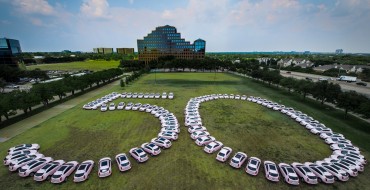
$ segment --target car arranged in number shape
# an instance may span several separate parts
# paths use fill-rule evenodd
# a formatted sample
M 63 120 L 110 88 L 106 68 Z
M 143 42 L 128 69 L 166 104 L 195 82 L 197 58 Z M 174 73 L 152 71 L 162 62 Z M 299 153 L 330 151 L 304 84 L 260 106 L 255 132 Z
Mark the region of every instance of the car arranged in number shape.
M 227 161 L 227 160 L 231 154 L 232 153 L 232 149 L 229 147 L 223 147 L 218 153 L 216 157 L 216 161 L 217 160 L 221 162 L 223 162 Z
M 101 107 L 101 111 L 103 112 L 107 111 L 108 108 L 106 104 L 102 104 Z
M 134 104 L 131 102 L 130 102 L 126 105 L 125 110 L 131 110 Z
M 350 180 L 349 179 L 349 177 L 348 173 L 347 173 L 339 167 L 322 161 L 317 161 L 316 164 L 321 166 L 325 168 L 327 171 L 333 175 L 335 180 L 346 181 Z
M 77 168 L 78 162 L 74 161 L 70 161 L 70 162 L 65 163 L 52 175 L 51 179 L 51 183 L 61 183 L 67 181 L 67 177 L 71 175 L 73 171 Z
M 267 179 L 274 182 L 278 182 L 279 180 L 279 174 L 275 163 L 271 161 L 264 161 L 264 167 L 265 175 L 266 179 Z
M 3 164 L 7 166 L 8 165 L 12 162 L 11 161 L 15 160 L 22 157 L 33 156 L 37 155 L 38 154 L 37 150 L 23 150 L 25 151 L 20 151 L 13 153 L 15 154 L 7 155 L 3 160 Z
M 173 99 L 174 97 L 174 95 L 171 91 L 168 96 L 169 99 Z
M 223 143 L 222 143 L 219 141 L 216 141 L 212 142 L 205 146 L 204 149 L 205 152 L 210 154 L 215 152 L 219 150 L 223 147 Z
M 229 163 L 229 165 L 235 168 L 240 168 L 247 159 L 247 154 L 246 154 L 242 152 L 237 152 L 231 159 Z
M 158 135 L 158 137 L 162 137 L 173 141 L 173 140 L 177 140 L 178 138 L 178 134 L 174 132 L 166 131 L 162 132 L 161 131 Z
M 123 110 L 125 106 L 125 103 L 123 102 L 119 102 L 117 106 L 117 110 Z
M 162 148 L 170 148 L 172 144 L 170 140 L 160 137 L 158 138 L 154 138 L 150 141 L 153 143 Z
M 199 146 L 203 146 L 208 144 L 216 140 L 215 139 L 215 138 L 211 136 L 204 136 L 197 138 L 195 141 L 195 143 Z
M 291 164 L 298 175 L 302 180 L 303 181 L 309 184 L 317 184 L 318 182 L 317 177 L 310 169 L 310 168 L 300 163 L 295 162 Z
M 142 149 L 146 152 L 153 156 L 155 156 L 161 153 L 161 149 L 156 145 L 153 143 L 143 143 L 141 146 Z
M 92 160 L 87 160 L 83 162 L 78 166 L 74 175 L 74 182 L 82 182 L 88 179 L 91 172 L 94 166 L 94 161 Z
M 299 178 L 295 171 L 294 171 L 293 167 L 288 164 L 284 163 L 280 163 L 279 165 L 280 171 L 286 183 L 293 185 L 299 185 Z
M 14 161 L 11 161 L 10 165 L 9 163 L 9 171 L 14 171 L 12 172 L 16 171 L 25 165 L 31 162 L 36 159 L 42 158 L 45 156 L 41 154 L 37 154 L 34 156 L 28 156 L 20 158 Z
M 193 127 L 189 127 L 188 130 L 189 133 L 192 133 L 196 131 L 206 131 L 207 129 L 205 127 L 201 126 L 191 126 Z
M 261 162 L 262 161 L 258 158 L 254 157 L 250 157 L 246 167 L 245 169 L 246 173 L 247 173 L 254 176 L 258 175 Z
M 35 181 L 39 181 L 50 180 L 51 176 L 66 162 L 63 160 L 55 160 L 55 161 L 48 163 L 40 169 L 35 173 L 34 178 Z
M 335 182 L 334 177 L 331 173 L 327 171 L 328 170 L 323 167 L 324 166 L 320 166 L 316 164 L 308 162 L 307 161 L 304 165 L 310 168 L 313 173 L 317 176 L 318 182 L 325 182 L 323 183 L 331 184 Z
M 112 165 L 111 160 L 111 158 L 107 157 L 105 157 L 99 160 L 99 167 L 98 176 L 101 178 L 110 176 L 112 174 L 112 170 L 111 165 Z
M 211 135 L 208 133 L 210 132 L 204 131 L 196 131 L 191 134 L 191 138 L 194 140 L 200 137 L 207 136 Z
M 25 150 L 37 150 L 41 147 L 37 144 L 22 144 L 18 145 L 14 147 L 9 148 L 8 150 L 8 154 L 12 154 L 14 152 Z
M 129 152 L 132 157 L 137 161 L 141 163 L 146 162 L 148 159 L 148 157 L 144 150 L 141 148 L 136 147 L 131 149 L 130 150 Z
M 122 172 L 127 171 L 131 169 L 131 164 L 126 154 L 124 153 L 122 153 L 115 156 L 117 157 L 115 157 L 118 167 L 118 169 Z
M 49 157 L 43 157 L 45 158 L 36 159 L 21 167 L 18 171 L 18 175 L 21 177 L 34 176 L 34 175 L 36 172 L 37 171 L 45 165 L 50 162 L 53 161 L 53 158 Z

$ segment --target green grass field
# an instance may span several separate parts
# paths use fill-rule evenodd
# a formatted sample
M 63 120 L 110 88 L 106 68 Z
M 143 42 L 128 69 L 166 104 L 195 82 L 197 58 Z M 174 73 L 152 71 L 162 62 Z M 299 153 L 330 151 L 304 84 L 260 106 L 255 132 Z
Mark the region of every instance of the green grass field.
M 266 180 L 262 172 L 256 177 L 249 176 L 244 171 L 231 168 L 228 164 L 223 164 L 215 160 L 216 154 L 207 154 L 191 140 L 186 128 L 182 127 L 179 140 L 175 141 L 170 149 L 164 151 L 158 156 L 149 158 L 148 162 L 140 165 L 131 159 L 133 167 L 128 173 L 119 173 L 115 161 L 113 167 L 113 175 L 105 179 L 98 179 L 96 166 L 88 181 L 80 184 L 73 183 L 71 176 L 63 185 L 54 185 L 49 182 L 37 183 L 30 178 L 23 179 L 15 173 L 10 173 L 6 167 L 0 168 L 0 189 L 283 189 L 296 188 L 289 186 L 282 181 L 278 183 L 272 183 Z M 103 113 L 99 111 L 85 111 L 80 108 L 87 102 L 81 102 L 81 104 L 55 117 L 0 145 L 0 156 L 5 156 L 7 148 L 22 143 L 39 143 L 41 147 L 40 152 L 55 159 L 74 160 L 81 162 L 88 159 L 92 159 L 97 163 L 100 158 L 108 156 L 112 158 L 117 154 L 123 152 L 128 153 L 129 149 L 151 140 L 157 135 L 160 129 L 160 121 L 150 114 L 132 111 L 115 111 Z M 225 99 L 203 103 L 200 111 L 203 119 L 203 123 L 212 135 L 235 151 L 244 151 L 250 156 L 255 156 L 265 160 L 291 163 L 295 161 L 301 162 L 321 160 L 331 154 L 329 147 L 318 137 L 311 134 L 295 122 L 284 115 L 247 101 Z M 361 128 L 370 128 L 368 124 L 355 119 L 343 120 L 343 113 L 326 107 L 322 107 L 312 101 L 305 101 L 282 90 L 274 89 L 247 79 L 229 74 L 216 74 L 206 73 L 170 73 L 166 74 L 153 74 L 145 75 L 133 84 L 123 89 L 119 86 L 115 86 L 98 96 L 91 97 L 91 101 L 110 92 L 156 92 L 171 91 L 175 93 L 175 100 L 120 99 L 116 101 L 149 103 L 159 105 L 175 113 L 182 126 L 184 122 L 183 111 L 188 100 L 192 97 L 216 93 L 243 94 L 264 97 L 298 109 L 309 114 L 337 132 L 342 133 L 355 144 L 360 147 L 365 156 L 369 157 L 370 145 L 368 133 L 362 132 Z M 368 189 L 370 185 L 370 168 L 366 165 L 365 172 L 345 183 L 337 182 L 333 185 L 318 184 L 314 189 Z M 298 188 L 314 188 L 302 183 Z
M 63 70 L 68 71 L 89 70 L 97 71 L 107 69 L 113 68 L 117 68 L 119 64 L 119 61 L 115 61 L 95 60 L 91 60 L 89 61 L 75 62 L 65 63 L 45 64 L 31 65 L 33 66 L 26 66 L 27 70 L 32 70 L 37 68 L 43 70 Z

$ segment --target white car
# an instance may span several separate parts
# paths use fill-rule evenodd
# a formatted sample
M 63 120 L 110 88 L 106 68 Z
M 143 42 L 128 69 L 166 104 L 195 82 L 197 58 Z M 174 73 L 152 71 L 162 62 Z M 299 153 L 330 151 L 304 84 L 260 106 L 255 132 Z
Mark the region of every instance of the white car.
M 16 160 L 12 160 L 9 165 L 9 171 L 12 171 L 13 172 L 18 170 L 25 165 L 31 162 L 36 159 L 42 158 L 45 156 L 41 154 L 37 154 L 34 156 L 28 156 L 20 158 Z
M 112 166 L 111 159 L 112 158 L 106 157 L 99 160 L 99 167 L 98 176 L 101 178 L 110 176 L 112 173 L 112 171 L 111 164 Z
M 202 126 L 202 122 L 200 121 L 188 120 L 185 122 L 185 126 L 187 127 L 198 126 Z
M 246 167 L 245 168 L 246 173 L 247 173 L 254 176 L 258 175 L 260 166 L 261 164 L 261 160 L 258 158 L 254 157 L 250 157 Z
M 136 111 L 140 108 L 142 104 L 140 103 L 136 103 L 132 108 L 132 110 Z
M 330 173 L 333 175 L 335 180 L 338 181 L 336 180 L 344 181 L 348 181 L 349 179 L 349 174 L 343 170 L 339 167 L 335 165 L 327 163 L 328 162 L 320 161 L 316 161 L 315 163 L 323 167 Z
M 130 149 L 130 151 L 129 152 L 132 157 L 137 161 L 141 163 L 142 163 L 148 160 L 148 157 L 144 150 L 140 148 L 135 147 L 135 148 Z
M 132 98 L 132 94 L 133 93 L 129 92 L 126 94 L 126 98 Z
M 77 168 L 78 162 L 74 161 L 70 161 L 70 162 L 65 163 L 52 175 L 51 179 L 51 183 L 61 183 L 67 181 L 67 177 L 71 175 L 73 171 Z
M 189 127 L 188 130 L 189 133 L 192 133 L 196 131 L 206 131 L 207 129 L 205 127 L 201 126 L 191 126 L 193 127 Z
M 347 142 L 344 144 L 350 144 L 351 146 L 351 141 L 347 139 L 341 138 L 334 138 L 328 137 L 330 138 L 325 139 L 325 143 L 330 144 L 334 144 L 340 142 Z
M 279 165 L 280 171 L 286 183 L 293 185 L 299 185 L 299 179 L 296 173 L 293 168 L 293 167 L 288 164 L 284 163 L 280 163 Z
M 247 154 L 246 154 L 242 152 L 237 152 L 231 159 L 229 165 L 235 168 L 241 168 L 241 167 L 243 164 L 247 159 Z
M 230 94 L 229 98 L 231 99 L 235 99 L 235 98 L 234 94 Z
M 92 160 L 87 160 L 83 162 L 78 166 L 76 171 L 74 175 L 74 182 L 82 182 L 88 179 L 93 167 L 94 167 L 94 161 Z
M 168 93 L 164 92 L 162 94 L 162 99 L 166 99 L 167 98 L 167 94 Z
M 145 143 L 141 145 L 141 148 L 146 152 L 153 156 L 155 156 L 161 153 L 161 149 L 156 145 L 153 143 Z
M 219 150 L 223 147 L 223 143 L 222 143 L 219 141 L 215 141 L 210 143 L 204 147 L 204 151 L 207 153 L 213 153 Z
M 45 158 L 36 159 L 21 167 L 18 171 L 18 175 L 21 177 L 34 176 L 35 173 L 41 168 L 48 163 L 54 160 L 50 157 L 43 157 Z
M 161 130 L 161 132 L 169 131 L 170 132 L 180 133 L 180 128 L 175 126 L 166 126 L 168 127 L 163 127 Z
M 21 150 L 23 151 L 18 151 L 13 153 L 13 154 L 8 155 L 3 159 L 3 163 L 4 165 L 8 165 L 12 162 L 11 161 L 22 157 L 29 156 L 33 156 L 37 154 L 38 154 L 37 150 Z
M 121 98 L 126 98 L 127 93 L 125 92 L 124 91 L 121 95 Z
M 149 98 L 149 93 L 145 93 L 144 96 L 145 99 Z
M 126 104 L 125 110 L 131 110 L 134 104 L 132 102 L 128 102 L 130 103 Z
M 343 162 L 347 165 L 351 165 L 352 167 L 350 168 L 354 168 L 353 167 L 357 170 L 361 172 L 365 171 L 364 170 L 364 166 L 362 162 L 353 158 L 345 156 L 337 155 L 331 155 L 330 158 L 336 160 L 342 161 Z
M 174 97 L 174 93 L 170 92 L 168 96 L 169 99 L 173 99 Z
M 143 93 L 139 93 L 137 97 L 139 98 L 143 98 L 144 94 Z
M 55 160 L 55 161 L 48 163 L 40 169 L 35 173 L 34 178 L 35 181 L 39 181 L 50 180 L 51 176 L 66 162 L 63 160 Z
M 200 137 L 195 140 L 195 143 L 199 146 L 203 146 L 208 144 L 216 140 L 215 139 L 215 138 L 211 136 L 202 136 L 204 137 Z
M 117 106 L 117 110 L 123 110 L 125 106 L 125 103 L 123 102 L 119 102 Z
M 155 99 L 159 99 L 160 97 L 160 93 L 156 93 L 154 97 Z
M 160 137 L 158 138 L 154 138 L 150 141 L 153 143 L 158 146 L 162 148 L 170 148 L 172 144 L 170 140 Z
M 149 96 L 149 98 L 152 98 L 150 99 L 154 98 L 155 94 L 154 93 L 150 93 Z
M 301 177 L 301 179 L 305 181 L 306 183 L 311 184 L 317 184 L 318 182 L 317 176 L 312 172 L 310 168 L 300 163 L 294 162 L 292 165 L 297 174 Z
M 242 95 L 241 98 L 241 100 L 247 100 L 247 96 L 246 95 Z
M 264 161 L 264 167 L 265 175 L 266 179 L 267 179 L 274 182 L 278 182 L 279 180 L 279 175 L 276 164 L 274 162 L 270 161 Z
M 22 145 L 18 145 L 14 147 L 8 149 L 8 154 L 13 154 L 15 152 L 25 150 L 37 150 L 41 147 L 37 144 L 20 144 Z
M 236 94 L 235 99 L 240 100 L 241 98 L 241 96 L 239 95 L 237 95 Z
M 110 111 L 116 110 L 114 109 L 116 108 L 114 103 L 110 103 L 109 108 Z
M 174 132 L 166 131 L 164 132 L 160 132 L 158 135 L 158 137 L 161 137 L 166 139 L 171 140 L 173 141 L 178 139 L 178 134 Z
M 332 137 L 339 138 L 344 138 L 344 135 L 339 133 L 327 132 L 329 133 L 322 133 L 320 134 L 320 138 L 324 139 Z
M 200 137 L 207 136 L 211 135 L 210 134 L 209 132 L 205 131 L 196 131 L 191 134 L 191 138 L 194 140 Z
M 101 111 L 103 112 L 107 111 L 108 108 L 107 103 L 106 105 L 105 103 L 101 105 Z
M 317 176 L 318 182 L 323 182 L 327 184 L 331 184 L 335 182 L 334 176 L 329 172 L 322 166 L 317 165 L 317 164 L 306 162 L 304 165 L 310 168 L 313 173 Z
M 132 98 L 138 98 L 138 93 L 133 93 L 132 96 Z
M 131 164 L 128 158 L 125 153 L 117 154 L 115 158 L 118 166 L 118 169 L 122 172 L 127 171 L 131 169 Z
M 314 134 L 319 134 L 328 132 L 332 132 L 333 131 L 329 128 L 325 128 L 317 127 L 310 130 L 310 132 Z
M 139 111 L 143 112 L 147 110 L 146 109 L 151 105 L 147 104 L 142 105 L 139 109 Z
M 218 153 L 216 157 L 216 161 L 217 160 L 221 162 L 223 162 L 227 161 L 227 160 L 231 154 L 232 153 L 232 149 L 229 147 L 223 147 Z

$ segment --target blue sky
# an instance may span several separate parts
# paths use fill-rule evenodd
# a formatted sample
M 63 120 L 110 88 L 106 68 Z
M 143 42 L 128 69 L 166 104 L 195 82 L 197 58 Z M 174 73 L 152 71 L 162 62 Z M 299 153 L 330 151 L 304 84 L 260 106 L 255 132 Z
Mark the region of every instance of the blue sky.
M 169 24 L 175 26 L 185 39 L 191 41 L 200 38 L 207 40 L 207 51 L 211 52 L 230 51 L 299 51 L 332 52 L 341 47 L 346 52 L 357 52 L 370 53 L 370 0 L 63 0 L 0 0 L 0 37 L 6 37 L 20 40 L 23 51 L 61 51 L 66 49 L 74 51 L 91 51 L 95 47 L 133 47 L 137 50 L 136 40 L 142 38 L 158 26 Z

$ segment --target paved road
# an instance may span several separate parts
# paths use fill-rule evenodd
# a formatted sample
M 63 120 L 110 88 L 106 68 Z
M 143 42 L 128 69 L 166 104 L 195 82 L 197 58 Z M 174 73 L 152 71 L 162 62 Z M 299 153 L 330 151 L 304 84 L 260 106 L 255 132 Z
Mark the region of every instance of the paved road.
M 368 97 L 370 97 L 370 84 L 369 84 L 365 87 L 366 86 L 361 86 L 357 85 L 354 83 L 348 83 L 343 81 L 329 80 L 329 81 L 340 85 L 342 89 L 342 90 L 347 91 L 353 90 Z M 319 81 L 317 80 L 321 77 L 326 78 L 330 78 L 330 77 L 319 75 L 311 74 L 296 72 L 287 73 L 287 71 L 281 70 L 280 74 L 285 77 L 291 77 L 299 79 L 304 79 L 307 77 L 313 79 L 313 81 Z
M 116 81 L 94 90 L 65 102 L 44 111 L 13 124 L 2 129 L 0 129 L 0 142 L 4 142 L 10 139 L 15 136 L 20 134 L 33 127 L 38 125 L 51 118 L 69 109 L 74 107 L 82 102 L 87 102 L 90 98 L 99 94 L 115 85 L 119 85 L 119 80 L 116 80 Z

